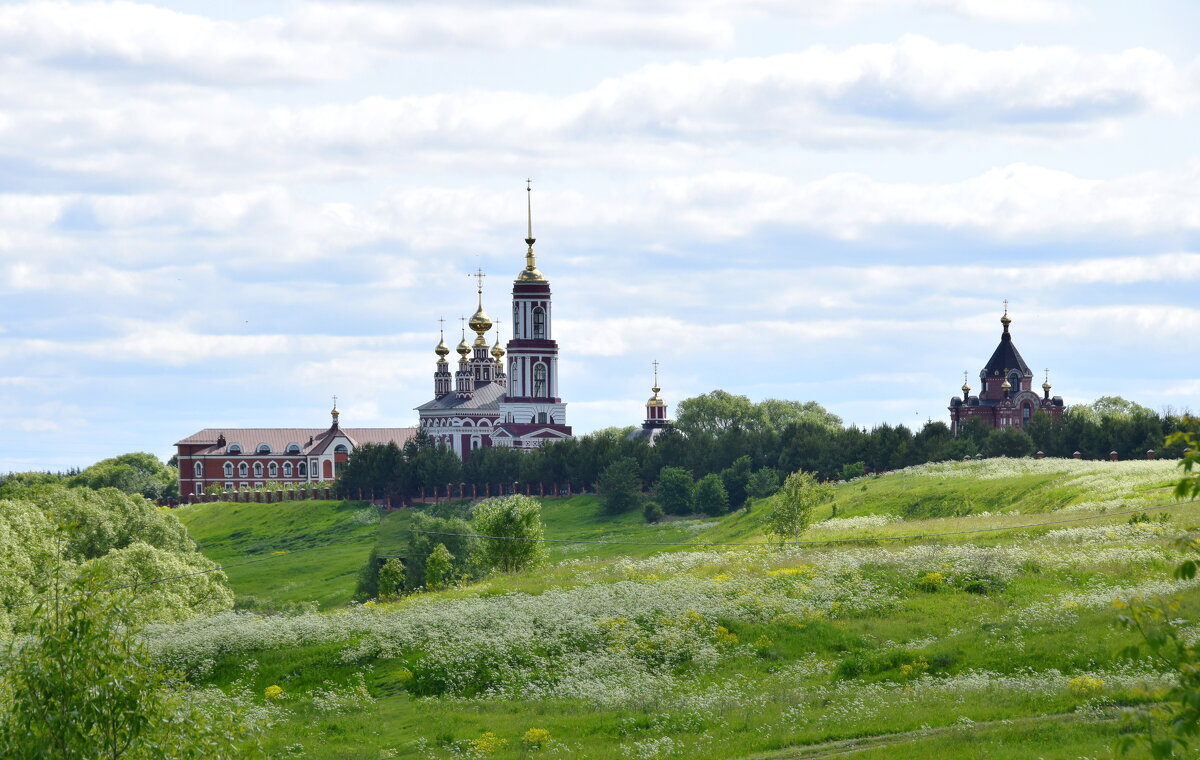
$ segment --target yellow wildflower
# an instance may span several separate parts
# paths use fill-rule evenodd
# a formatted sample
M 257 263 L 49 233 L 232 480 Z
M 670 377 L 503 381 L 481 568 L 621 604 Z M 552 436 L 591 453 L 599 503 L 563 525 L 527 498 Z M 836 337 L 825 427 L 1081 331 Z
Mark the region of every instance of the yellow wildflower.
M 284 692 L 280 686 L 276 685 L 269 685 L 264 691 L 265 698 L 270 699 L 276 699 L 281 698 Z
M 508 740 L 497 736 L 494 732 L 485 732 L 478 738 L 472 741 L 472 746 L 477 753 L 484 755 L 490 755 L 508 744 Z
M 527 747 L 533 749 L 542 749 L 553 741 L 549 730 L 541 728 L 529 728 L 522 736 L 522 743 Z

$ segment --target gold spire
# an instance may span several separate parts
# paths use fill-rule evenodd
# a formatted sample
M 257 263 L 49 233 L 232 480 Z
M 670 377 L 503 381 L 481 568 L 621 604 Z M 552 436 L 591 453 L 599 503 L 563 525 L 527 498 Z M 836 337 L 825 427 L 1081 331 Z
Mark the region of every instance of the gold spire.
M 335 427 L 338 423 L 340 413 L 337 408 L 337 396 L 333 394 L 332 398 L 333 402 L 333 406 L 331 412 L 332 422 Z
M 1045 379 L 1042 385 L 1043 389 L 1048 392 L 1052 387 L 1048 379 L 1048 367 L 1045 370 Z
M 434 352 L 443 360 L 450 352 L 450 350 L 446 344 L 444 338 L 444 319 L 439 318 L 439 332 L 440 340 Z
M 665 402 L 660 398 L 659 394 L 661 390 L 658 379 L 658 369 L 659 363 L 655 359 L 652 363 L 654 367 L 654 384 L 652 390 L 654 395 L 647 401 L 647 407 L 654 407 L 665 406 Z
M 1008 328 L 1012 321 L 1008 314 L 1008 301 L 1006 298 L 1004 301 L 1004 313 L 1000 321 L 1003 327 L 1004 332 L 1008 332 Z
M 455 351 L 460 355 L 460 362 L 464 362 L 467 361 L 467 355 L 470 353 L 471 349 L 465 338 L 465 327 L 466 317 L 460 317 L 460 322 L 462 322 L 461 333 L 462 338 Z
M 531 196 L 531 179 L 527 179 L 527 237 L 525 241 L 528 246 L 526 256 L 526 266 L 518 276 L 517 281 L 522 282 L 545 282 L 545 278 L 537 268 L 533 246 L 536 240 L 533 236 L 532 229 Z
M 963 385 L 961 389 L 965 394 L 970 392 L 971 388 L 968 382 L 968 371 L 964 370 L 964 381 Z
M 497 320 L 494 324 L 497 332 L 496 341 L 491 349 L 491 353 L 497 364 L 501 364 L 502 357 L 506 354 L 505 349 L 500 344 L 500 320 Z

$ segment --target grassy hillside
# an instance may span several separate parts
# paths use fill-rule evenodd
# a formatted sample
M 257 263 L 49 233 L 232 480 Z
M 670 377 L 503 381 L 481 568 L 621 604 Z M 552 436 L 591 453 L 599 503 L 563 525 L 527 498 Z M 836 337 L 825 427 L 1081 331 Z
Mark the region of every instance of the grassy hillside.
M 376 508 L 356 502 L 306 501 L 263 504 L 217 502 L 180 507 L 175 512 L 205 555 L 221 564 L 228 565 L 260 559 L 265 560 L 228 568 L 227 573 L 243 604 L 258 602 L 267 605 L 314 601 L 324 608 L 347 604 L 355 587 L 355 577 L 376 539 L 379 516 Z
M 556 545 L 549 567 L 381 605 L 291 616 L 231 614 L 157 629 L 147 635 L 158 656 L 201 682 L 242 694 L 274 716 L 263 740 L 273 756 L 324 758 L 521 758 L 568 755 L 583 758 L 905 758 L 928 757 L 1047 758 L 1110 757 L 1120 707 L 1141 702 L 1140 689 L 1164 682 L 1160 665 L 1116 656 L 1134 637 L 1114 624 L 1113 600 L 1160 593 L 1182 597 L 1180 616 L 1193 620 L 1200 610 L 1196 584 L 1172 580 L 1176 537 L 1200 529 L 1200 505 L 1171 503 L 1164 488 L 1176 473 L 1170 463 L 1084 463 L 1046 460 L 929 466 L 841 485 L 807 538 L 868 538 L 996 529 L 934 538 L 786 548 L 759 547 Z M 352 536 L 359 556 L 321 564 L 317 579 L 264 566 L 234 582 L 240 591 L 271 597 L 300 587 L 325 589 L 330 605 L 349 595 L 355 570 L 373 542 L 388 550 L 403 543 L 409 512 L 390 513 L 377 526 L 368 524 L 362 506 L 326 503 L 303 505 L 239 505 L 252 511 L 216 514 L 192 507 L 180 511 L 201 543 L 232 556 Z M 548 537 L 667 542 L 761 541 L 765 503 L 729 516 L 648 526 L 635 514 L 605 519 L 594 497 L 544 502 Z M 272 683 L 283 687 L 286 698 L 266 704 L 261 695 Z M 523 738 L 532 728 L 550 732 L 542 746 Z M 1081 517 L 1096 518 L 1030 529 L 1022 525 Z M 1148 511 L 1154 520 L 1130 524 L 1129 509 Z

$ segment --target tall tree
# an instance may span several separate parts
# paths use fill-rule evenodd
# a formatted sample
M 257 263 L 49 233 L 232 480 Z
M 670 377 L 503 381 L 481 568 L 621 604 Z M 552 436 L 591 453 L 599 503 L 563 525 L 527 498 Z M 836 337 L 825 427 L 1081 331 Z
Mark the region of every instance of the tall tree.
M 655 498 L 666 514 L 682 515 L 691 511 L 694 486 L 694 479 L 689 471 L 680 467 L 664 467 L 660 473 L 659 479 L 654 488 Z
M 724 514 L 729 511 L 729 498 L 719 475 L 715 473 L 710 473 L 702 478 L 696 483 L 693 494 L 693 511 L 697 513 L 712 516 Z
M 812 521 L 813 513 L 817 506 L 832 499 L 833 493 L 832 486 L 818 482 L 811 472 L 798 471 L 789 475 L 776 496 L 767 520 L 770 532 L 784 540 L 788 539 L 797 540 Z
M 642 505 L 642 491 L 637 461 L 629 457 L 624 457 L 606 467 L 599 477 L 599 498 L 605 514 L 618 515 Z
M 487 565 L 505 572 L 512 572 L 537 566 L 545 561 L 546 551 L 541 539 L 544 535 L 540 505 L 532 498 L 516 495 L 484 501 L 475 506 L 473 526 L 477 534 L 493 537 L 481 539 L 481 555 Z

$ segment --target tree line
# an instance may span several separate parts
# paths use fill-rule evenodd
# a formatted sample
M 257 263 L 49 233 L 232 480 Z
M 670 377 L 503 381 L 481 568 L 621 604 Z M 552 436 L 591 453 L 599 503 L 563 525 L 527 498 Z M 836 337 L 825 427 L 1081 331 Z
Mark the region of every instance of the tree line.
M 677 421 L 656 438 L 654 447 L 641 438 L 628 437 L 635 428 L 610 428 L 529 451 L 490 446 L 472 452 L 466 463 L 421 432 L 406 445 L 365 445 L 355 449 L 337 481 L 343 490 L 411 498 L 443 492 L 447 484 L 475 486 L 480 494 L 503 483 L 572 485 L 573 489 L 603 487 L 602 474 L 619 462 L 624 480 L 632 473 L 646 490 L 658 482 L 669 467 L 669 478 L 681 479 L 680 469 L 696 482 L 712 474 L 722 482 L 731 509 L 741 506 L 748 495 L 768 495 L 789 473 L 804 470 L 823 480 L 843 479 L 935 461 L 960 460 L 966 457 L 1028 456 L 1040 451 L 1051 457 L 1071 457 L 1077 450 L 1085 459 L 1106 459 L 1113 450 L 1122 459 L 1142 459 L 1151 448 L 1161 457 L 1180 457 L 1183 444 L 1165 444 L 1164 439 L 1174 433 L 1200 432 L 1200 422 L 1192 415 L 1168 410 L 1160 413 L 1118 397 L 1103 397 L 1092 404 L 1069 407 L 1059 421 L 1037 411 L 1027 428 L 992 429 L 980 420 L 967 420 L 956 438 L 945 423 L 931 420 L 915 431 L 904 425 L 882 424 L 869 429 L 848 425 L 817 403 L 769 399 L 755 404 L 747 398 L 718 390 L 680 402 Z M 719 502 L 710 478 L 706 491 Z

